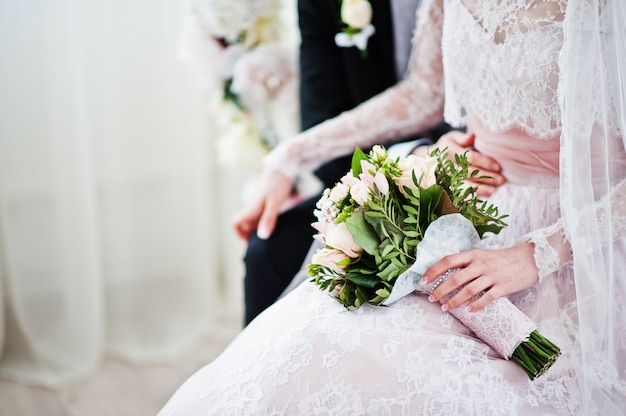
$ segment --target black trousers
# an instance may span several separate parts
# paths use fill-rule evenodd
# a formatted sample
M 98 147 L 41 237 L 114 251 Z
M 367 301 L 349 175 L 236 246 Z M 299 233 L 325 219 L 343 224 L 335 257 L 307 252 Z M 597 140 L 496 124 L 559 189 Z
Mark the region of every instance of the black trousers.
M 244 257 L 245 275 L 244 281 L 245 321 L 246 325 L 265 309 L 275 302 L 300 269 L 313 241 L 313 236 L 316 232 L 311 225 L 316 219 L 313 212 L 321 193 L 304 201 L 283 213 L 278 217 L 275 230 L 267 240 L 262 240 L 254 235 L 249 239 L 248 246 Z M 351 154 L 333 160 L 324 164 L 314 172 L 320 180 L 324 188 L 332 187 L 347 173 L 351 165 Z
M 246 273 L 244 281 L 245 299 L 245 321 L 246 325 L 260 313 L 274 302 L 288 285 L 294 276 L 300 269 L 313 240 L 315 230 L 310 226 L 315 220 L 313 213 L 319 194 L 282 213 L 279 217 L 274 232 L 267 240 L 261 240 L 255 235 L 250 238 L 244 260 Z

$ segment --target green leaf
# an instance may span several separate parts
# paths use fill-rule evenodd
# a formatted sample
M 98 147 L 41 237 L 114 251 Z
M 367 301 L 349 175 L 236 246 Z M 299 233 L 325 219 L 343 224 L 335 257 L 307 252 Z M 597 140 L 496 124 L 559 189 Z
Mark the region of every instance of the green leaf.
M 400 255 L 402 254 L 398 251 L 393 251 L 383 256 L 383 259 L 387 260 L 391 260 Z
M 385 257 L 386 256 L 392 251 L 394 250 L 394 246 L 391 244 L 387 244 L 384 248 L 381 254 L 381 256 Z M 382 248 L 382 245 L 381 246 Z
M 372 218 L 385 218 L 385 216 L 382 212 L 372 211 L 366 211 L 365 214 L 365 216 Z
M 381 268 L 381 270 L 378 274 L 379 277 L 385 281 L 389 281 L 398 276 L 397 271 L 398 273 L 398 265 L 397 265 L 393 263 L 394 258 L 385 268 Z
M 374 288 L 378 284 L 380 283 L 380 279 L 374 276 L 363 275 L 355 273 L 350 273 L 344 278 L 350 281 L 358 285 L 358 286 L 362 286 L 370 288 Z
M 358 177 L 362 172 L 361 161 L 364 160 L 368 160 L 367 156 L 360 148 L 356 147 L 352 157 L 351 165 L 352 171 L 354 177 Z
M 403 209 L 404 208 L 406 212 L 416 215 L 418 215 L 418 210 L 414 207 L 411 205 L 403 205 Z
M 390 294 L 390 292 L 386 289 L 379 289 L 374 293 L 380 297 L 384 298 L 388 298 Z
M 377 255 L 379 246 L 379 238 L 371 226 L 364 220 L 363 211 L 357 211 L 344 222 L 354 239 L 355 243 L 362 247 L 365 252 L 372 255 Z

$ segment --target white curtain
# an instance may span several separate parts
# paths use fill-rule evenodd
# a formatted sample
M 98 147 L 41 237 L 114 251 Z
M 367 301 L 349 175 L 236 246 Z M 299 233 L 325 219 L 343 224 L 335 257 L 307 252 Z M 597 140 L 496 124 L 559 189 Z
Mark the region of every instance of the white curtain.
M 196 341 L 210 335 L 223 318 L 241 316 L 242 246 L 231 231 L 227 220 L 239 206 L 238 190 L 246 173 L 215 166 L 211 142 L 212 124 L 202 94 L 176 57 L 176 43 L 183 3 L 175 0 L 56 0 L 0 0 L 0 300 L 0 376 L 49 387 L 61 386 L 94 374 L 107 353 L 139 363 L 164 362 L 181 356 Z

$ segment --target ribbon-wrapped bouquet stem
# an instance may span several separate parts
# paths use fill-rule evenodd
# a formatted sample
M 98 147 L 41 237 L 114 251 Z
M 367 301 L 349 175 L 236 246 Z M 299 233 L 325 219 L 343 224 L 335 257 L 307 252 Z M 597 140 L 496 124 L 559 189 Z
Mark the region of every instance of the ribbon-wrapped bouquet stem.
M 307 272 L 321 289 L 329 291 L 347 308 L 357 308 L 364 304 L 389 305 L 411 292 L 429 294 L 455 270 L 451 270 L 428 285 L 421 284 L 422 274 L 443 256 L 472 249 L 487 232 L 497 233 L 506 225 L 497 208 L 479 199 L 465 181 L 477 174 L 469 172 L 469 163 L 465 155 L 456 155 L 454 163 L 437 149 L 427 159 L 412 155 L 400 160 L 393 160 L 382 146 L 376 146 L 367 154 L 356 148 L 353 157 L 351 170 L 331 189 L 325 190 L 315 212 L 318 219 L 314 226 L 320 233 L 315 237 L 325 244 L 316 251 Z M 462 306 L 449 312 L 505 359 L 511 359 L 520 365 L 531 379 L 540 376 L 554 363 L 560 353 L 559 348 L 539 333 L 535 324 L 506 298 L 499 298 L 480 311 L 469 312 Z

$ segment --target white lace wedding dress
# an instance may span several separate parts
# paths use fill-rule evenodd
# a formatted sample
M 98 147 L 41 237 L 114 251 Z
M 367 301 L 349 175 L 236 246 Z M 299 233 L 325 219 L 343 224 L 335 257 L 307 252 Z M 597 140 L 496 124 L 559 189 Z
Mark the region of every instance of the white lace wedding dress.
M 252 322 L 216 360 L 198 371 L 182 385 L 159 415 L 431 415 L 582 415 L 579 381 L 575 376 L 573 354 L 577 318 L 571 306 L 576 297 L 569 246 L 559 225 L 559 138 L 561 126 L 557 91 L 559 84 L 559 57 L 566 1 L 425 0 L 421 9 L 410 69 L 404 81 L 379 97 L 280 146 L 265 162 L 291 176 L 304 166 L 311 169 L 333 155 L 351 153 L 354 147 L 377 143 L 391 136 L 407 136 L 444 118 L 453 125 L 465 125 L 476 134 L 476 148 L 500 161 L 508 182 L 497 190 L 490 200 L 510 216 L 509 225 L 500 235 L 482 241 L 486 247 L 509 247 L 523 238 L 535 241 L 540 282 L 510 299 L 538 325 L 539 331 L 562 348 L 563 354 L 546 374 L 531 382 L 517 363 L 503 359 L 450 315 L 421 295 L 410 295 L 388 307 L 365 306 L 351 312 L 307 281 Z

